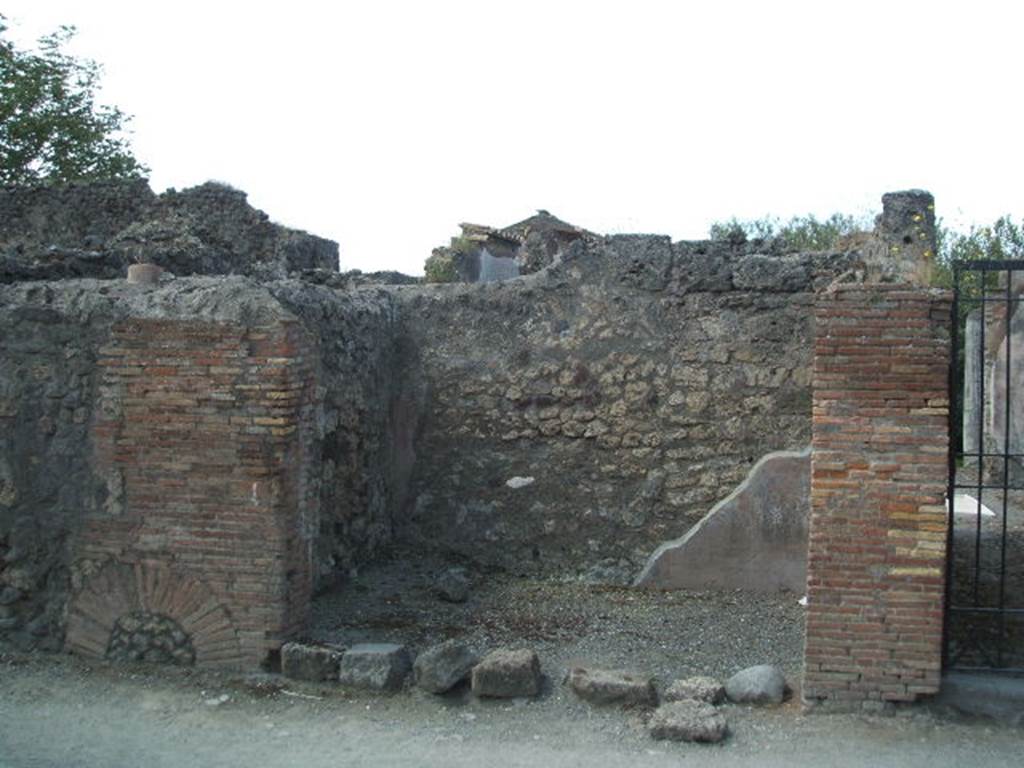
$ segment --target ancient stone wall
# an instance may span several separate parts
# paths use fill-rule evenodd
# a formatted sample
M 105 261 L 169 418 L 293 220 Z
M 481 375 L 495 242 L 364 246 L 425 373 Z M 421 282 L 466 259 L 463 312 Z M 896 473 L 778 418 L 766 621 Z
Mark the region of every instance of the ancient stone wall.
M 306 597 L 316 582 L 371 555 L 390 536 L 394 504 L 399 500 L 415 419 L 400 399 L 398 383 L 390 375 L 398 350 L 393 299 L 378 289 L 344 292 L 293 281 L 258 284 L 242 278 L 179 279 L 153 289 L 114 281 L 30 282 L 0 288 L 0 418 L 0 631 L 25 646 L 60 647 L 67 624 L 69 598 L 88 593 L 145 596 L 145 603 L 72 603 L 71 613 L 94 630 L 71 638 L 74 647 L 94 652 L 117 623 L 146 627 L 163 642 L 180 630 L 188 641 L 171 648 L 200 662 L 254 660 L 303 624 Z M 195 598 L 225 619 L 195 626 L 181 607 Z
M 841 708 L 876 707 L 937 692 L 941 668 L 947 511 L 944 503 L 948 455 L 948 376 L 950 295 L 896 285 L 843 286 L 821 296 L 816 308 L 810 543 L 808 558 L 808 602 L 804 688 L 804 702 Z
M 250 275 L 266 279 L 281 279 L 291 272 L 314 269 L 338 271 L 338 246 L 334 242 L 272 223 L 266 214 L 249 206 L 245 193 L 222 184 L 208 183 L 179 192 L 170 190 L 157 197 L 144 180 L 113 182 L 97 182 L 55 186 L 8 187 L 0 189 L 0 283 L 30 280 L 50 280 L 87 277 L 110 279 L 123 278 L 127 265 L 137 260 L 158 264 L 176 275 Z
M 414 392 L 400 374 L 405 353 L 398 308 L 388 292 L 373 288 L 340 292 L 295 280 L 265 284 L 277 300 L 301 321 L 310 335 L 318 341 L 318 380 L 323 393 L 313 447 L 321 509 L 320 530 L 317 537 L 315 576 L 320 587 L 366 561 L 392 541 L 396 521 L 405 505 L 406 489 L 414 457 L 413 443 L 420 405 Z
M 806 447 L 810 438 L 810 377 L 813 293 L 850 267 L 851 257 L 836 255 L 786 255 L 764 250 L 765 243 L 676 243 L 657 236 L 624 236 L 572 244 L 560 261 L 537 274 L 486 286 L 436 286 L 396 289 L 416 357 L 405 374 L 426 402 L 414 473 L 406 540 L 460 557 L 521 572 L 551 572 L 628 582 L 659 543 L 679 537 L 744 478 L 754 463 L 769 451 Z

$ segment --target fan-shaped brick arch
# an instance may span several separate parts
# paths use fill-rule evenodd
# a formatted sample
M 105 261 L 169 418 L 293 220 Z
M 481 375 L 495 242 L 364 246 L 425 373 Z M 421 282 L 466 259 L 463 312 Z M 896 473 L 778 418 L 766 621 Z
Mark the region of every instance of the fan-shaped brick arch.
M 227 607 L 200 581 L 161 562 L 145 562 L 129 563 L 110 561 L 101 570 L 94 574 L 72 598 L 69 608 L 66 643 L 69 650 L 87 656 L 102 658 L 106 654 L 112 631 L 118 619 L 126 614 L 143 612 L 172 618 L 189 635 L 196 654 L 196 663 L 200 665 L 236 665 L 243 661 L 238 636 Z

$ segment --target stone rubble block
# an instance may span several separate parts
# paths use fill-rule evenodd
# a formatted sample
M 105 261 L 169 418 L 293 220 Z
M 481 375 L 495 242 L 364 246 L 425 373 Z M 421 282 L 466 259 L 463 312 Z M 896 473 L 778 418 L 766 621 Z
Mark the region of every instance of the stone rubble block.
M 456 603 L 463 603 L 468 600 L 470 592 L 470 578 L 465 568 L 457 567 L 452 567 L 441 573 L 438 577 L 435 586 L 438 597 L 447 602 Z
M 568 673 L 567 683 L 574 693 L 586 702 L 596 705 L 643 706 L 651 706 L 657 704 L 657 695 L 651 678 L 622 671 L 575 668 Z
M 648 723 L 648 732 L 653 739 L 708 743 L 718 743 L 724 739 L 728 731 L 727 721 L 723 715 L 710 704 L 691 700 L 684 700 L 664 704 L 653 713 Z
M 714 705 L 720 704 L 725 698 L 725 688 L 719 681 L 709 677 L 699 676 L 676 680 L 665 690 L 663 697 L 664 702 L 671 702 L 689 700 L 702 702 Z
M 340 661 L 338 681 L 345 685 L 381 691 L 397 691 L 401 688 L 412 667 L 409 651 L 403 645 L 388 643 L 356 644 L 343 654 Z
M 415 682 L 417 686 L 426 691 L 436 694 L 445 693 L 470 676 L 473 668 L 479 661 L 478 656 L 466 646 L 454 640 L 450 640 L 425 650 L 417 656 L 413 669 Z
M 741 670 L 725 682 L 725 692 L 730 701 L 737 703 L 766 704 L 778 704 L 783 701 L 786 687 L 786 681 L 784 675 L 777 667 L 770 665 L 760 665 Z
M 471 683 L 472 691 L 478 697 L 505 698 L 532 697 L 540 692 L 542 679 L 539 660 L 535 652 L 527 649 L 498 649 L 488 654 L 472 671 Z
M 283 645 L 281 649 L 281 664 L 282 674 L 286 677 L 297 680 L 316 682 L 337 680 L 343 649 L 318 646 L 312 646 L 294 642 Z

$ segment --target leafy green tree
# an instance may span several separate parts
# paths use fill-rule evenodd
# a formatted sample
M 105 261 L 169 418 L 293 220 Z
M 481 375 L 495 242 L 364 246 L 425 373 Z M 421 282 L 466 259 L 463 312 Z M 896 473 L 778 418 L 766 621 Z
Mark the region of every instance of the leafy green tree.
M 0 184 L 10 184 L 139 177 L 149 170 L 134 157 L 124 133 L 129 117 L 116 107 L 98 104 L 96 98 L 101 72 L 100 65 L 91 60 L 74 58 L 63 51 L 76 31 L 66 26 L 40 39 L 36 51 L 19 50 L 4 34 L 8 28 L 4 18 L 0 15 Z
M 1024 260 L 1024 221 L 1016 222 L 1009 215 L 1004 215 L 989 226 L 974 226 L 966 233 L 954 232 L 940 223 L 937 227 L 937 247 L 938 255 L 933 283 L 942 287 L 951 287 L 953 282 L 953 263 L 959 261 L 990 260 Z M 963 276 L 967 283 L 961 287 L 971 292 L 981 287 L 975 285 L 977 273 Z M 990 277 L 994 279 L 998 276 L 993 272 Z

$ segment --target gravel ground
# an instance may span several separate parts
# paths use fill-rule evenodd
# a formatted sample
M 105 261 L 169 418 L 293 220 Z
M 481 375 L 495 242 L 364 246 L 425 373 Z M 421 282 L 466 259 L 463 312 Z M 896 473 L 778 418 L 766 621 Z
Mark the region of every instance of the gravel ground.
M 396 556 L 316 601 L 311 639 L 347 644 L 362 641 L 400 641 L 416 649 L 456 636 L 481 651 L 504 645 L 537 650 L 548 682 L 536 700 L 480 701 L 463 688 L 441 697 L 410 689 L 394 695 L 378 695 L 329 684 L 301 683 L 266 674 L 242 674 L 187 668 L 87 662 L 63 655 L 26 654 L 0 648 L 0 768 L 99 768 L 185 766 L 445 766 L 674 766 L 696 759 L 703 766 L 818 766 L 825 755 L 831 767 L 892 765 L 943 768 L 964 765 L 1019 766 L 1020 731 L 960 718 L 922 706 L 900 709 L 894 717 L 803 714 L 798 699 L 804 612 L 794 594 L 644 592 L 565 581 L 541 581 L 477 572 L 469 601 L 456 605 L 439 600 L 432 585 L 445 564 Z M 678 677 L 706 673 L 721 678 L 755 663 L 776 663 L 784 669 L 796 694 L 778 708 L 722 707 L 731 731 L 726 743 L 715 747 L 651 741 L 644 728 L 646 712 L 590 707 L 560 684 L 566 669 L 578 663 L 648 672 L 663 686 Z
M 652 741 L 644 732 L 640 714 L 587 707 L 556 685 L 534 701 L 482 702 L 460 693 L 439 698 L 413 690 L 391 696 L 377 696 L 332 686 L 283 682 L 283 689 L 268 687 L 266 679 L 177 668 L 90 664 L 69 657 L 0 654 L 0 767 L 5 768 L 177 768 L 184 766 L 259 768 L 364 766 L 375 767 L 584 766 L 662 768 L 692 763 L 703 766 L 820 766 L 825 759 L 829 768 L 893 766 L 904 768 L 960 768 L 964 765 L 1020 766 L 1021 730 L 946 717 L 917 706 L 888 718 L 848 715 L 803 715 L 795 702 L 765 709 L 723 706 L 732 733 L 723 745 L 710 746 Z
M 470 600 L 460 605 L 439 600 L 434 588 L 435 578 L 446 567 L 444 563 L 415 561 L 397 555 L 392 561 L 373 566 L 339 590 L 315 601 L 311 639 L 347 646 L 357 642 L 402 642 L 415 651 L 450 638 L 457 638 L 479 652 L 503 646 L 526 647 L 536 650 L 549 677 L 559 681 L 567 668 L 578 664 L 625 669 L 650 674 L 666 685 L 678 677 L 702 674 L 723 678 L 749 665 L 771 663 L 781 667 L 795 684 L 802 666 L 804 610 L 798 603 L 799 596 L 786 592 L 762 595 L 734 591 L 697 593 L 640 591 L 619 587 L 589 585 L 571 581 L 539 581 L 498 574 L 474 574 Z

